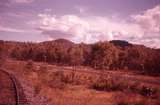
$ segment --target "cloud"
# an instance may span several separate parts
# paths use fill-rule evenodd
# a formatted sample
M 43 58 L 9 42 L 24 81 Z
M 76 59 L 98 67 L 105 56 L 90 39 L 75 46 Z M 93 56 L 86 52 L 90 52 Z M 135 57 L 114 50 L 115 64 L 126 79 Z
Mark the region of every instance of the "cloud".
M 20 3 L 30 3 L 34 1 L 35 0 L 13 0 L 13 2 Z
M 88 11 L 88 7 L 84 6 L 75 6 L 74 8 L 81 14 L 83 14 Z
M 53 39 L 60 38 L 66 38 L 71 40 L 75 42 L 80 42 L 91 43 L 99 41 L 109 40 L 113 40 L 117 39 L 130 41 L 135 43 L 144 44 L 151 47 L 160 47 L 160 6 L 157 6 L 153 8 L 145 11 L 143 13 L 130 16 L 130 21 L 124 20 L 125 19 L 113 18 L 97 16 L 89 16 L 81 17 L 77 15 L 67 15 L 59 16 L 47 14 L 40 14 L 38 15 L 40 18 L 37 25 L 38 25 L 37 29 L 41 31 L 41 33 L 48 36 Z
M 138 39 L 144 43 L 146 45 L 153 47 L 160 47 L 160 5 L 157 6 L 151 9 L 149 9 L 140 14 L 132 16 L 132 19 L 133 17 L 135 23 L 140 26 L 144 34 L 143 34 L 141 39 Z
M 42 32 L 42 34 L 46 35 L 50 35 L 52 37 L 56 39 L 63 37 L 64 38 L 71 38 L 73 36 L 70 34 L 62 31 L 54 30 L 49 30 L 47 31 L 48 30 Z M 61 36 L 62 35 L 64 36 Z
M 0 25 L 0 33 L 1 31 L 6 32 L 13 32 L 20 33 L 24 32 L 24 30 L 18 29 L 7 27 L 6 27 Z
M 15 6 L 13 4 L 17 3 L 15 4 L 19 3 L 17 4 L 28 4 L 34 2 L 34 0 L 0 0 L 0 14 L 5 13 L 10 11 L 8 10 L 14 9 L 11 7 Z
M 0 0 L 0 6 L 8 6 L 9 4 L 9 0 Z
M 3 11 L 7 9 L 12 6 L 12 3 L 31 3 L 35 0 L 0 0 L 0 11 Z
M 10 1 L 8 0 L 0 0 L 0 12 L 2 12 L 6 11 L 9 7 L 10 5 Z
M 148 11 L 144 11 L 144 13 L 137 15 L 133 16 L 133 18 L 134 18 L 136 23 L 139 24 L 144 31 L 144 32 L 148 33 L 152 32 L 153 33 L 160 33 L 160 5 L 156 6 L 155 8 L 147 10 Z
M 129 37 L 140 32 L 140 30 L 138 26 L 134 24 L 131 24 L 123 22 L 119 22 L 119 23 L 106 17 L 90 16 L 92 17 L 81 17 L 74 15 L 66 15 L 58 17 L 58 16 L 46 14 L 39 14 L 39 16 L 41 19 L 39 20 L 40 26 L 39 28 L 42 32 L 42 34 L 49 35 L 50 37 L 57 38 L 67 38 L 73 41 L 77 42 L 81 42 L 92 43 L 100 40 L 104 41 L 105 40 L 113 40 L 115 36 L 113 35 L 117 33 L 121 33 L 123 36 L 124 37 Z

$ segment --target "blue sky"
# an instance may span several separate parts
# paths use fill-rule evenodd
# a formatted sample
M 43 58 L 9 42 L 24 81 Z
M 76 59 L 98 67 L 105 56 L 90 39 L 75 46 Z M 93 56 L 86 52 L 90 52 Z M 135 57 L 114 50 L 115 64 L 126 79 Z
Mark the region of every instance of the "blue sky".
M 93 43 L 99 41 L 120 39 L 121 40 L 126 40 L 132 42 L 132 43 L 143 44 L 150 47 L 160 47 L 160 0 L 0 0 L 0 40 L 30 41 L 37 42 L 49 40 L 53 40 L 59 38 L 65 38 L 78 43 L 81 42 L 89 43 Z

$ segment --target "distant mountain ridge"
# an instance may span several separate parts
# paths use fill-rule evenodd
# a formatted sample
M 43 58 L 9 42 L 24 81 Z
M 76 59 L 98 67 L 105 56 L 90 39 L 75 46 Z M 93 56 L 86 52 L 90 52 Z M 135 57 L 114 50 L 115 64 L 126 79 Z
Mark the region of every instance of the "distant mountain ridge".
M 39 43 L 44 44 L 61 44 L 67 46 L 72 46 L 82 44 L 89 46 L 93 44 L 80 43 L 78 44 L 66 39 L 61 38 L 59 39 L 52 40 L 50 41 L 44 41 Z M 127 41 L 123 40 L 113 40 L 109 41 L 104 41 L 101 43 L 107 43 L 105 42 L 110 43 L 118 47 L 127 47 L 138 46 L 136 45 L 138 44 L 133 44 Z M 94 42 L 96 43 L 92 43 L 95 44 L 100 42 Z M 139 46 L 143 46 L 145 45 L 137 45 Z
M 75 45 L 75 43 L 66 39 L 55 39 L 57 40 L 48 41 L 40 42 L 40 44 L 42 44 L 47 45 L 45 44 L 50 45 L 58 45 L 56 44 L 61 45 L 64 47 L 68 47 L 66 48 L 71 47 Z
M 132 44 L 126 41 L 122 40 L 111 40 L 113 41 L 108 41 L 111 43 L 115 45 L 116 46 L 124 47 L 128 46 L 132 46 Z
M 71 44 L 75 44 L 71 41 L 66 39 L 61 38 L 59 39 L 52 40 L 50 41 L 44 41 L 39 43 L 58 43 Z
M 103 41 L 102 43 L 108 42 L 116 46 L 122 47 L 126 47 L 139 46 L 143 46 L 148 48 L 150 48 L 146 46 L 141 44 L 133 44 L 127 41 L 123 40 L 113 40 L 109 41 Z M 57 39 L 49 41 L 45 41 L 37 43 L 38 44 L 62 44 L 68 46 L 78 45 L 76 44 L 78 43 L 75 43 L 69 40 L 62 38 L 58 39 Z M 26 42 L 12 41 L 6 41 L 0 40 L 0 43 L 5 43 L 3 42 L 8 43 L 24 43 L 22 44 L 27 43 L 35 43 L 33 42 Z M 81 44 L 88 45 L 89 46 L 93 44 L 88 44 L 81 42 L 83 43 L 79 43 Z M 92 43 L 95 44 L 100 42 L 95 42 L 97 43 Z M 158 48 L 159 49 L 160 51 L 160 48 Z
M 0 56 L 3 55 L 7 54 L 10 58 L 12 58 L 20 60 L 31 60 L 35 61 L 53 63 L 67 65 L 85 65 L 100 69 L 105 69 L 109 70 L 118 69 L 127 69 L 143 71 L 151 73 L 160 74 L 160 50 L 158 49 L 154 49 L 140 45 L 132 44 L 126 41 L 118 40 L 99 42 L 92 44 L 87 44 L 83 43 L 77 44 L 70 41 L 66 39 L 55 39 L 57 40 L 50 41 L 46 41 L 38 43 L 17 42 L 7 41 L 0 41 Z

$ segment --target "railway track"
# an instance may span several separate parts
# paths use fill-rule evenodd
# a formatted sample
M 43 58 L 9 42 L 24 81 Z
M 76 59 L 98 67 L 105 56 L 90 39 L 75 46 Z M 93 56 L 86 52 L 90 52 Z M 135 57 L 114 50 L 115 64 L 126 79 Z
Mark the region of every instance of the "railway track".
M 25 93 L 24 95 L 23 89 L 18 81 L 14 76 L 14 75 L 11 74 L 6 71 L 5 71 L 1 69 L 0 70 L 0 105 L 29 105 L 25 96 Z

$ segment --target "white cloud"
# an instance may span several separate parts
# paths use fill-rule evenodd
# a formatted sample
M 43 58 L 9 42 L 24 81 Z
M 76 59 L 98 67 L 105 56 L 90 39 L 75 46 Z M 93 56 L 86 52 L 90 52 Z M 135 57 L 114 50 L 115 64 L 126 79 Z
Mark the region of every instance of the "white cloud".
M 140 38 L 140 42 L 142 39 L 142 43 L 144 43 L 146 45 L 153 47 L 153 46 L 156 47 L 160 47 L 160 5 L 157 6 L 151 9 L 149 9 L 140 14 L 132 16 L 134 20 L 135 23 L 140 26 L 142 30 L 144 33 L 141 39 Z
M 133 16 L 133 18 L 134 18 L 136 23 L 139 24 L 146 34 L 147 33 L 160 33 L 160 5 L 158 6 L 155 7 L 155 8 L 147 10 L 148 11 L 144 11 L 144 13 L 137 15 Z
M 130 17 L 131 20 L 134 20 L 129 22 L 128 21 L 112 18 L 96 16 L 88 16 L 82 17 L 75 15 L 67 15 L 59 16 L 47 14 L 39 14 L 40 20 L 39 18 L 38 25 L 38 29 L 44 34 L 54 39 L 57 38 L 67 38 L 73 41 L 77 42 L 81 42 L 92 43 L 101 40 L 101 41 L 108 40 L 112 40 L 116 39 L 127 40 L 133 42 L 147 45 L 153 47 L 153 46 L 160 47 L 160 6 L 156 6 L 155 8 L 145 11 L 141 14 L 138 14 Z
M 19 33 L 20 32 L 24 32 L 24 30 L 12 28 L 10 27 L 5 27 L 0 25 L 0 31 L 9 32 L 15 32 Z
M 138 26 L 134 24 L 130 24 L 125 22 L 117 22 L 106 17 L 99 17 L 95 16 L 89 17 L 79 17 L 75 15 L 66 15 L 59 17 L 46 14 L 39 14 L 39 17 L 41 17 L 40 22 L 39 20 L 40 25 L 39 29 L 41 30 L 43 34 L 45 34 L 44 33 L 49 35 L 52 37 L 58 38 L 64 37 L 62 38 L 67 38 L 67 37 L 72 40 L 77 42 L 81 42 L 92 43 L 101 40 L 113 40 L 115 36 L 114 37 L 114 33 L 120 33 L 125 37 L 129 37 L 133 35 L 141 32 L 141 31 Z
M 30 3 L 34 1 L 35 0 L 13 0 L 14 2 L 19 3 Z
M 43 10 L 46 12 L 52 12 L 52 9 L 51 8 L 47 8 Z
M 75 6 L 74 8 L 81 14 L 83 14 L 88 11 L 88 7 L 84 6 Z

